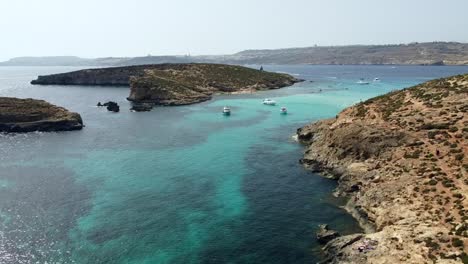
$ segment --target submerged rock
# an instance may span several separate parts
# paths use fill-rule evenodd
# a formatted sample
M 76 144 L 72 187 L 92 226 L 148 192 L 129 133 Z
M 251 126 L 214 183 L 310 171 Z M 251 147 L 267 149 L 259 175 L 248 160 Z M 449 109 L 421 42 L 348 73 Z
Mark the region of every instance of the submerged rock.
M 78 113 L 70 112 L 66 109 L 58 106 L 53 105 L 43 100 L 27 99 L 22 99 L 6 97 L 0 97 L 0 132 L 21 132 L 44 131 L 65 131 L 82 129 L 83 123 L 81 116 Z
M 129 109 L 132 111 L 140 112 L 151 111 L 153 107 L 153 105 L 149 103 L 133 103 L 131 108 Z

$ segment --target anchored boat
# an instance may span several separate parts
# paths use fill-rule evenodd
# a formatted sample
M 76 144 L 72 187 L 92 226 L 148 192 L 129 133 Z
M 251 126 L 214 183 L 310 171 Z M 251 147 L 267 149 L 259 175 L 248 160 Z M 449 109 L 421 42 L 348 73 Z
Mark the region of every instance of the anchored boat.
M 223 109 L 223 114 L 226 115 L 230 115 L 231 113 L 231 109 L 227 106 L 226 105 Z
M 266 105 L 276 105 L 276 102 L 273 100 L 267 98 L 263 100 L 263 104 Z
M 280 112 L 282 114 L 287 114 L 287 111 L 286 107 L 281 107 Z
M 361 78 L 357 83 L 357 84 L 366 85 L 371 84 L 369 82 L 364 80 L 364 78 Z

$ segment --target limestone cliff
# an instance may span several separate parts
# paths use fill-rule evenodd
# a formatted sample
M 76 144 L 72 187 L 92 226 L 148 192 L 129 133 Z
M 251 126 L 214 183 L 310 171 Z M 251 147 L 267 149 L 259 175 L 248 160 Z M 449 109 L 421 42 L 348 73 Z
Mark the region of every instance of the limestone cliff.
M 217 64 L 159 64 L 155 65 L 134 66 L 83 70 L 68 73 L 40 76 L 30 83 L 35 84 L 84 85 L 115 85 L 130 86 L 130 93 L 128 100 L 138 103 L 150 103 L 158 105 L 184 105 L 209 100 L 214 93 L 227 93 L 250 92 L 285 87 L 301 81 L 289 75 L 257 70 L 240 66 Z
M 337 194 L 350 196 L 347 207 L 361 222 L 367 230 L 367 234 L 347 236 L 332 240 L 324 248 L 329 257 L 327 262 L 335 263 L 468 263 L 468 232 L 467 196 L 468 192 L 468 143 L 468 75 L 460 75 L 444 79 L 439 79 L 371 99 L 344 110 L 335 118 L 308 125 L 298 130 L 298 138 L 307 145 L 302 163 L 311 170 L 323 173 L 338 180 Z M 375 242 L 369 249 L 358 251 L 369 241 Z
M 56 131 L 79 130 L 84 126 L 80 115 L 77 113 L 70 112 L 64 108 L 53 105 L 43 100 L 11 98 L 8 97 L 0 97 L 0 132 L 20 132 L 43 131 Z
M 162 105 L 169 105 L 188 104 L 203 101 L 210 99 L 212 94 L 217 93 L 226 93 L 249 92 L 279 88 L 291 85 L 299 81 L 293 77 L 283 74 L 267 72 L 239 66 L 214 64 L 187 64 L 169 69 L 149 69 L 145 71 L 145 75 L 141 77 L 132 77 L 130 81 L 131 90 L 129 100 L 140 102 L 151 102 Z

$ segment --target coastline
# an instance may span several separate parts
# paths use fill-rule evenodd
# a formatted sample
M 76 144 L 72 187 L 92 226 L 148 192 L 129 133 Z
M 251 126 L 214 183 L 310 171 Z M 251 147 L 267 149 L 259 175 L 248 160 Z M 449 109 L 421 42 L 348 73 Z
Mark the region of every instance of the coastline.
M 465 208 L 467 207 L 466 170 L 462 168 L 468 151 L 464 126 L 468 121 L 465 114 L 468 86 L 468 74 L 432 81 L 417 86 L 374 98 L 344 110 L 334 118 L 320 121 L 298 129 L 297 134 L 300 142 L 307 145 L 301 162 L 306 168 L 323 176 L 337 180 L 338 184 L 335 195 L 348 197 L 348 201 L 344 207 L 361 225 L 366 232 L 337 238 L 326 244 L 323 249 L 327 257 L 325 263 L 459 263 L 466 260 L 467 241 Z

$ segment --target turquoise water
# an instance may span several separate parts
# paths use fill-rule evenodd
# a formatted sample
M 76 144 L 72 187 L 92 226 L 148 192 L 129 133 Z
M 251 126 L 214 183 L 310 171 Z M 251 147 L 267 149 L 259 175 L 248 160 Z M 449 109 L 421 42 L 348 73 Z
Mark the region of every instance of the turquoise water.
M 430 79 L 468 71 L 468 67 L 310 66 L 266 66 L 266 70 L 288 72 L 308 80 L 292 87 L 249 95 L 219 96 L 208 102 L 184 107 L 156 108 L 152 112 L 132 113 L 125 99 L 129 92 L 127 88 L 92 87 L 31 86 L 27 83 L 37 75 L 68 71 L 76 68 L 55 67 L 49 68 L 0 68 L 0 96 L 10 96 L 42 98 L 81 113 L 86 126 L 82 131 L 59 133 L 34 133 L 0 136 L 0 263 L 313 263 L 321 259 L 319 248 L 313 237 L 317 224 L 327 223 L 344 234 L 359 231 L 356 222 L 337 206 L 337 202 L 330 194 L 335 186 L 334 182 L 305 171 L 298 163 L 303 148 L 291 138 L 297 128 L 315 120 L 334 116 L 343 108 L 370 97 Z M 116 100 L 124 111 L 116 114 L 94 107 L 97 101 Z M 370 78 L 378 77 L 383 81 L 364 86 L 354 84 L 361 77 Z M 279 102 L 276 107 L 261 105 L 261 98 L 270 97 Z M 222 116 L 221 111 L 226 104 L 232 108 L 232 116 Z M 288 107 L 288 115 L 280 115 L 279 106 Z

